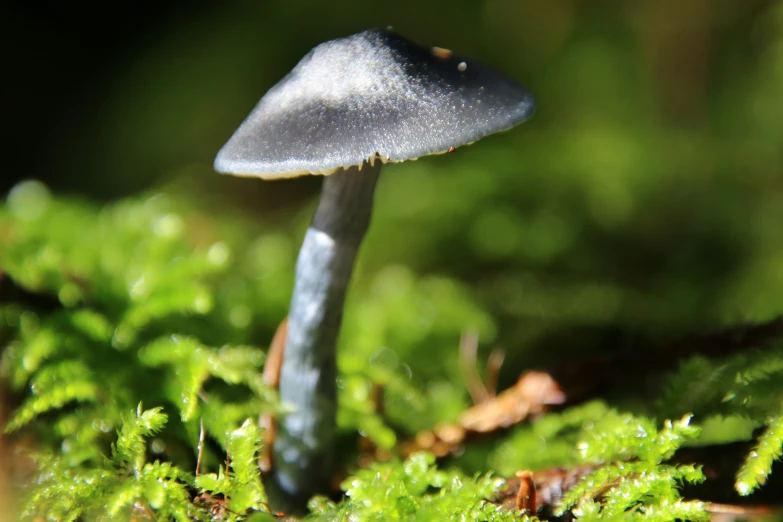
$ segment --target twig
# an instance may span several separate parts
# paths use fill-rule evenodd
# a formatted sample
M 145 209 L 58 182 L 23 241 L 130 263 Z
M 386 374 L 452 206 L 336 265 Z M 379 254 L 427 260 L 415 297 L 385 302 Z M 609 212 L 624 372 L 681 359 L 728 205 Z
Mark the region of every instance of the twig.
M 200 431 L 198 447 L 197 463 L 196 465 L 195 474 L 197 477 L 200 473 L 200 471 L 202 460 L 204 445 L 205 434 L 203 424 L 203 419 L 200 419 Z
M 743 506 L 715 503 L 708 503 L 705 509 L 708 512 L 715 514 L 733 515 L 732 519 L 735 517 L 741 517 L 745 519 L 748 517 L 766 517 L 773 513 L 773 510 L 767 506 Z
M 486 377 L 486 387 L 489 397 L 491 398 L 496 397 L 499 374 L 505 359 L 505 352 L 499 348 L 493 348 L 487 360 Z
M 281 322 L 275 332 L 268 351 L 262 376 L 262 382 L 270 388 L 277 389 L 279 385 L 280 374 L 284 353 L 288 322 L 287 316 Z M 259 459 L 259 467 L 263 473 L 271 470 L 273 465 L 272 454 L 272 448 L 276 435 L 276 425 L 273 414 L 262 413 L 259 418 L 259 425 L 263 430 L 263 444 Z
M 478 333 L 472 330 L 468 330 L 462 332 L 459 345 L 459 357 L 460 367 L 466 387 L 474 404 L 478 404 L 488 400 L 489 394 L 487 389 L 481 379 L 477 370 L 477 365 Z

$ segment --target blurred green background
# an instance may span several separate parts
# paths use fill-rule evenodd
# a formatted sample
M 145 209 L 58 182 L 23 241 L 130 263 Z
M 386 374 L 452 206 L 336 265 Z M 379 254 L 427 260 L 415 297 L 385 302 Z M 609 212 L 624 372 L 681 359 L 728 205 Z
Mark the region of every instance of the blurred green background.
M 389 26 L 421 45 L 445 47 L 492 65 L 528 86 L 538 99 L 535 117 L 518 128 L 449 154 L 385 168 L 377 194 L 376 215 L 362 252 L 354 289 L 363 296 L 413 292 L 411 274 L 429 278 L 428 300 L 405 328 L 380 341 L 394 348 L 393 335 L 415 337 L 418 327 L 445 311 L 454 294 L 467 294 L 483 311 L 471 325 L 458 313 L 446 323 L 452 339 L 461 328 L 479 327 L 484 351 L 497 344 L 508 352 L 506 382 L 526 366 L 551 364 L 571 354 L 637 346 L 636 338 L 657 338 L 776 316 L 783 311 L 783 4 L 774 1 L 640 0 L 632 2 L 559 0 L 413 1 L 253 1 L 140 2 L 108 8 L 43 2 L 8 7 L 2 22 L 9 74 L 5 86 L 3 193 L 23 178 L 41 179 L 56 193 L 106 201 L 167 186 L 194 196 L 208 217 L 239 214 L 275 239 L 263 248 L 281 254 L 269 263 L 287 263 L 281 293 L 290 287 L 290 270 L 321 179 L 267 182 L 214 175 L 211 166 L 214 155 L 262 95 L 317 43 L 376 26 Z M 360 320 L 381 321 L 388 314 L 350 301 L 345 329 Z M 283 315 L 275 309 L 267 330 Z

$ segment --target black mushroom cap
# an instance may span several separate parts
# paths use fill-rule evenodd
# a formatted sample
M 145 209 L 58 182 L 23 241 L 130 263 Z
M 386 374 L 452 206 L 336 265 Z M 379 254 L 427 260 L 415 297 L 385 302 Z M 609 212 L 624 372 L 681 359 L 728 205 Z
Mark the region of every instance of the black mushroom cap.
M 425 49 L 388 30 L 375 29 L 320 44 L 307 54 L 286 77 L 268 91 L 218 154 L 214 166 L 218 172 L 269 178 L 290 177 L 308 173 L 325 174 L 379 158 L 383 161 L 399 162 L 444 152 L 521 123 L 531 114 L 534 104 L 533 96 L 518 83 L 485 66 L 453 55 L 445 49 Z

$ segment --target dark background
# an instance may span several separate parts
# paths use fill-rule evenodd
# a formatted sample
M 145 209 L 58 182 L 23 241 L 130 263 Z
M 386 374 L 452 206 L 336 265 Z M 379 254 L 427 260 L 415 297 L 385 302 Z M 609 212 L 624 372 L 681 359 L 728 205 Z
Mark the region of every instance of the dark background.
M 18 179 L 35 176 L 61 188 L 103 196 L 115 196 L 143 188 L 183 164 L 208 161 L 259 96 L 316 43 L 371 27 L 392 25 L 403 34 L 423 44 L 452 47 L 505 70 L 529 84 L 538 95 L 545 115 L 558 115 L 564 102 L 592 111 L 655 113 L 665 124 L 686 128 L 713 123 L 725 87 L 752 81 L 748 75 L 774 66 L 764 62 L 764 52 L 776 36 L 774 1 L 725 2 L 700 0 L 683 5 L 673 0 L 624 2 L 559 0 L 544 5 L 518 0 L 405 2 L 293 1 L 206 2 L 142 1 L 111 6 L 71 5 L 54 2 L 16 2 L 4 8 L 3 26 L 6 79 L 3 86 L 7 156 L 5 191 Z M 593 89 L 623 94 L 614 108 L 596 106 L 610 96 L 595 97 Z M 560 68 L 574 73 L 568 84 L 551 76 Z M 595 77 L 578 79 L 580 72 Z M 584 64 L 589 58 L 602 63 Z

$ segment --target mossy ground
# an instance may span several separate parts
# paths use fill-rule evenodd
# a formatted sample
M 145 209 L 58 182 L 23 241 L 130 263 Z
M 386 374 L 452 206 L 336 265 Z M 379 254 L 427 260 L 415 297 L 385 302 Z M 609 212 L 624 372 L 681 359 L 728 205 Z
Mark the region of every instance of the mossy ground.
M 53 197 L 43 185 L 31 181 L 16 187 L 0 211 L 0 264 L 4 280 L 0 327 L 3 339 L 2 374 L 17 404 L 5 423 L 10 473 L 18 473 L 32 457 L 34 473 L 18 483 L 23 517 L 66 520 L 126 517 L 157 519 L 271 519 L 256 462 L 261 440 L 255 421 L 260 413 L 278 413 L 276 393 L 261 382 L 266 346 L 278 321 L 285 317 L 295 246 L 285 234 L 264 232 L 234 216 L 206 217 L 191 198 L 166 192 L 101 206 Z M 344 500 L 313 499 L 309 518 L 329 520 L 512 520 L 524 515 L 495 503 L 516 470 L 591 465 L 595 471 L 568 491 L 552 511 L 569 511 L 580 520 L 707 520 L 707 499 L 682 498 L 681 486 L 706 480 L 699 464 L 676 464 L 669 460 L 680 447 L 748 440 L 755 428 L 758 436 L 743 465 L 734 470 L 737 493 L 744 495 L 763 487 L 783 442 L 783 343 L 774 340 L 722 357 L 695 356 L 658 378 L 658 393 L 652 398 L 646 385 L 624 390 L 636 400 L 609 396 L 542 416 L 487 441 L 467 442 L 464 453 L 438 466 L 427 453 L 356 467 L 357 433 L 391 456 L 400 441 L 444 421 L 454 421 L 469 404 L 456 346 L 461 331 L 469 326 L 487 340 L 497 336 L 498 323 L 466 286 L 449 277 L 417 275 L 409 269 L 395 266 L 361 271 L 348 307 L 339 360 L 341 461 L 348 475 L 342 482 Z M 379 385 L 386 391 L 380 411 L 371 390 Z M 628 368 L 629 374 L 645 375 L 644 368 Z

